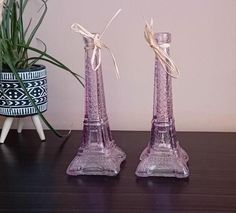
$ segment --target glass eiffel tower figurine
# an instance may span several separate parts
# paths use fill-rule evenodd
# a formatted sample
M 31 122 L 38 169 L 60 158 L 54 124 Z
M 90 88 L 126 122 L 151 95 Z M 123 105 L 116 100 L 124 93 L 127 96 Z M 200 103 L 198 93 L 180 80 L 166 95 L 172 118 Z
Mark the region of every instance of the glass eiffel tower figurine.
M 189 176 L 189 170 L 187 166 L 188 156 L 187 154 L 180 146 L 176 136 L 175 126 L 173 114 L 172 91 L 172 78 L 168 69 L 169 69 L 156 55 L 155 63 L 154 86 L 154 92 L 153 115 L 151 133 L 151 137 L 147 147 L 143 152 L 140 157 L 141 162 L 139 164 L 136 170 L 136 175 L 140 177 L 156 176 L 169 177 L 185 178 Z M 157 45 L 169 56 L 169 45 L 171 41 L 171 33 L 157 33 L 154 34 Z
M 103 83 L 102 69 L 101 65 L 96 71 L 92 68 L 91 61 L 93 55 L 94 47 L 94 40 L 91 38 L 84 37 L 85 47 L 85 113 L 83 131 L 83 140 L 81 145 L 78 150 L 77 154 L 70 164 L 67 170 L 67 174 L 75 176 L 78 175 L 99 175 L 114 176 L 118 174 L 120 170 L 120 166 L 121 162 L 125 160 L 126 156 L 124 152 L 116 145 L 112 137 L 111 132 L 109 126 L 108 117 L 106 111 L 105 99 Z M 95 67 L 99 64 L 99 59 L 98 52 L 96 52 L 94 61 Z

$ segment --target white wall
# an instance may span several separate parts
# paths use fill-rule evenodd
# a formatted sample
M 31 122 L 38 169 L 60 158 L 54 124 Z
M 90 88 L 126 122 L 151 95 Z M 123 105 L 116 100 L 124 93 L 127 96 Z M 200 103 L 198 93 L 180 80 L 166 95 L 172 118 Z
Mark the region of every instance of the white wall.
M 97 1 L 67 0 L 49 0 L 48 4 L 49 10 L 46 18 L 37 36 L 47 43 L 49 52 L 61 60 L 75 71 L 83 75 L 84 61 L 84 54 L 82 37 L 70 30 L 71 23 L 78 22 L 93 32 L 100 32 L 107 21 L 120 7 L 123 11 L 109 28 L 103 40 L 114 52 L 118 62 L 121 74 L 121 80 L 116 80 L 115 73 L 111 58 L 104 49 L 103 56 L 103 66 L 107 106 L 111 129 L 116 130 L 150 130 L 150 123 L 152 115 L 153 76 L 154 56 L 152 51 L 147 45 L 143 37 L 144 19 L 154 18 L 156 31 L 168 31 L 172 33 L 172 44 L 171 49 L 172 55 L 181 70 L 181 77 L 173 82 L 174 107 L 177 130 L 210 131 L 236 131 L 236 11 L 236 0 L 140 0 L 101 0 Z M 71 76 L 49 64 L 48 68 L 49 80 L 49 110 L 45 115 L 57 129 L 62 129 L 81 129 L 83 118 L 83 89 Z M 35 0 L 31 2 L 31 7 L 35 9 L 40 5 Z M 31 123 L 28 119 L 27 127 L 32 128 Z

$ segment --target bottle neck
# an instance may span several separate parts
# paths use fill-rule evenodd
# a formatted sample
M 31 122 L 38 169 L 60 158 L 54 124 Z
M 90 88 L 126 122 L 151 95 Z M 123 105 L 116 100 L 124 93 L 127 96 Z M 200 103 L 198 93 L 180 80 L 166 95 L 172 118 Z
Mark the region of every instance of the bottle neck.
M 163 45 L 172 43 L 171 42 L 171 34 L 167 32 L 157 32 L 159 33 L 155 33 L 155 38 L 157 42 L 158 45 Z
M 167 67 L 162 64 L 158 57 L 156 57 L 155 64 L 154 86 L 154 97 L 153 114 L 154 120 L 157 122 L 163 122 L 168 123 L 170 119 L 172 119 L 173 115 L 172 106 L 172 88 L 171 77 L 166 71 Z M 171 38 L 170 33 L 156 33 L 155 35 L 156 41 L 160 48 L 162 48 L 169 56 L 169 50 Z
M 99 122 L 107 120 L 105 101 L 102 72 L 102 68 L 101 64 L 95 71 L 94 67 L 97 67 L 99 63 L 99 55 L 98 51 L 96 52 L 94 60 L 93 61 L 94 46 L 94 42 L 92 38 L 84 38 L 85 46 L 85 100 L 85 118 L 86 122 Z M 93 62 L 93 67 L 92 65 Z
M 155 36 L 156 41 L 159 47 L 163 49 L 167 54 L 169 54 L 169 50 L 171 41 L 171 34 L 167 32 L 158 32 L 160 33 L 156 33 Z

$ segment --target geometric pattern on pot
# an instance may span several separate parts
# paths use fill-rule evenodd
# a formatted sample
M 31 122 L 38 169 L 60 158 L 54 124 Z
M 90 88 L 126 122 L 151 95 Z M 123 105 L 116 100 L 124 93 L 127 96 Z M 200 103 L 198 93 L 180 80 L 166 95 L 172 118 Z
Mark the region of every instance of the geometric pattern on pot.
M 37 112 L 30 102 L 27 96 L 25 95 L 23 90 L 18 82 L 15 77 L 13 73 L 12 73 L 5 70 L 2 72 L 1 89 L 4 95 L 0 95 L 0 115 L 15 117 L 29 116 L 32 115 L 37 114 Z M 47 87 L 47 74 L 45 66 L 41 65 L 37 65 L 29 71 L 23 70 L 19 70 L 18 72 L 28 92 L 37 105 L 40 112 L 45 112 L 47 109 L 47 94 L 48 96 Z

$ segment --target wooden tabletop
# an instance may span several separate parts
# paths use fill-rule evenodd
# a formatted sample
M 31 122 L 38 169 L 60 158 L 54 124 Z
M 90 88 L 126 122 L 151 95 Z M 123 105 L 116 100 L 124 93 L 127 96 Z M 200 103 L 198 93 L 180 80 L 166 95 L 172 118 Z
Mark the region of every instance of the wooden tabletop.
M 114 131 L 113 136 L 117 143 L 127 153 L 127 159 L 122 165 L 121 173 L 116 177 L 101 177 L 90 176 L 70 177 L 65 174 L 66 168 L 75 155 L 82 137 L 81 131 L 73 131 L 71 137 L 66 141 L 59 139 L 50 131 L 46 131 L 47 142 L 43 143 L 39 141 L 36 131 L 26 130 L 19 136 L 15 130 L 11 131 L 4 145 L 0 145 L 0 212 L 46 212 L 50 213 L 59 212 L 86 212 L 90 213 L 111 212 L 120 213 L 125 212 L 129 213 L 172 212 L 220 212 L 236 212 L 236 133 L 216 133 L 178 132 L 178 139 L 190 156 L 189 164 L 191 173 L 189 179 L 161 178 L 137 178 L 134 173 L 139 161 L 139 156 L 149 140 L 149 132 L 136 132 Z

